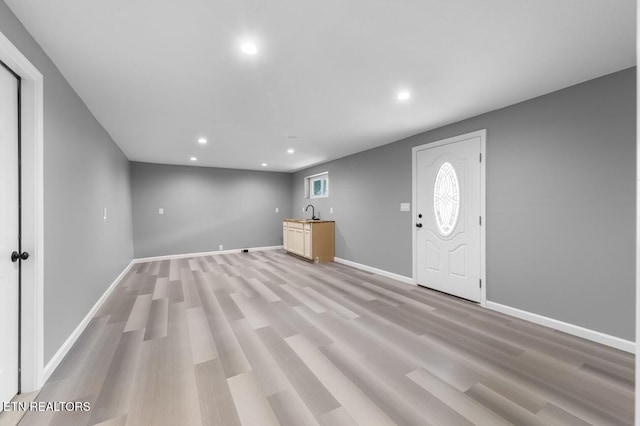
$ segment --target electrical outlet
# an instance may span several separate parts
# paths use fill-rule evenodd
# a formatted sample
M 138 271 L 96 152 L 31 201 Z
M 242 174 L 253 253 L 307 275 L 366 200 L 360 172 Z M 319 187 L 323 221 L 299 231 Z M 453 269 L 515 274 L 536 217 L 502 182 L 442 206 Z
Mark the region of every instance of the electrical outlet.
M 219 250 L 223 250 L 223 246 L 221 243 L 219 246 Z
M 276 214 L 277 213 L 279 212 L 279 208 L 277 206 L 275 209 Z
M 305 210 L 305 207 L 302 207 L 302 211 L 304 214 Z
M 164 210 L 163 208 L 159 208 L 158 213 L 159 215 L 163 215 L 164 214 Z

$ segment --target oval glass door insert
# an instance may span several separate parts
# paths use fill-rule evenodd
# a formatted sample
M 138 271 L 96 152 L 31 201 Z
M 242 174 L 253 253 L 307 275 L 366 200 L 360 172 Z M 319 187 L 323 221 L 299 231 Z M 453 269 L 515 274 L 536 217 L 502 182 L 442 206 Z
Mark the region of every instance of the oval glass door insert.
M 434 200 L 433 202 L 436 225 L 441 235 L 448 236 L 453 232 L 457 223 L 460 207 L 460 191 L 459 182 L 454 168 L 450 162 L 444 162 L 439 169 L 436 176 L 434 186 Z

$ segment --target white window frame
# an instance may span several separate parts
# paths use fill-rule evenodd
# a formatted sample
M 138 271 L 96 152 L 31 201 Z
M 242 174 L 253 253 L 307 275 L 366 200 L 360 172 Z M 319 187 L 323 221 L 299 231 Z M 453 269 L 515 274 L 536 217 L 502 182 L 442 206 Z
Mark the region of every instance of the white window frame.
M 305 177 L 304 185 L 305 187 L 305 198 L 309 199 L 326 198 L 329 196 L 329 175 L 328 171 L 316 174 Z M 313 192 L 313 183 L 319 180 L 324 180 L 326 181 L 324 194 L 320 195 L 315 195 Z

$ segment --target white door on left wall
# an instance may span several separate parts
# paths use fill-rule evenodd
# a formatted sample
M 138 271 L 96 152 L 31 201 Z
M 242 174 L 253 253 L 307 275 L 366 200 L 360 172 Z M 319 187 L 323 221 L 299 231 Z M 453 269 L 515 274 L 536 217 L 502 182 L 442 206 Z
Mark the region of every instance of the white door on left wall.
M 19 302 L 18 298 L 19 284 L 19 262 L 12 262 L 11 253 L 18 248 L 19 229 L 18 216 L 18 184 L 18 82 L 17 78 L 0 63 L 0 324 L 1 328 L 0 347 L 0 402 L 10 401 L 18 391 L 18 348 L 19 340 L 18 328 Z

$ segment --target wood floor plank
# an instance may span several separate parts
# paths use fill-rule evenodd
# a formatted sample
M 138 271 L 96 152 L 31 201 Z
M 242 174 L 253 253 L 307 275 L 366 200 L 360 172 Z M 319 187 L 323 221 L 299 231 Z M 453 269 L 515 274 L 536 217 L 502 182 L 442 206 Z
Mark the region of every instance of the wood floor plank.
M 252 372 L 247 372 L 231 377 L 227 379 L 232 396 L 235 402 L 242 425 L 248 426 L 257 425 L 261 425 L 268 426 L 272 425 L 277 426 L 279 425 L 277 418 L 259 387 Z
M 267 398 L 278 420 L 281 425 L 300 425 L 317 426 L 320 424 L 306 406 L 298 394 L 292 389 L 273 394 Z
M 200 269 L 181 269 L 181 279 L 182 291 L 184 299 L 186 303 L 186 307 L 189 308 L 201 306 L 197 289 L 195 285 L 193 274 L 194 271 L 200 271 Z M 193 259 L 189 259 L 190 266 Z
M 327 311 L 326 307 L 319 303 L 311 297 L 306 294 L 300 289 L 288 284 L 284 284 L 280 286 L 280 287 L 289 293 L 303 304 L 316 313 L 323 313 Z
M 233 321 L 245 318 L 244 315 L 240 309 L 229 293 L 223 290 L 214 290 L 214 295 L 220 305 L 224 314 L 229 321 Z
M 123 331 L 125 332 L 143 329 L 146 327 L 151 306 L 152 298 L 152 294 L 142 294 L 137 297 Z
M 431 335 L 421 337 L 430 339 L 437 343 L 441 350 L 445 351 L 454 359 L 482 372 L 487 377 L 498 377 L 533 395 L 537 398 L 542 398 L 550 401 L 567 411 L 596 425 L 622 424 L 608 414 L 596 409 L 564 392 L 560 392 L 548 383 L 534 379 L 508 364 L 501 363 L 490 357 L 485 356 L 473 350 L 467 350 L 467 348 L 440 336 Z M 512 400 L 514 394 L 503 395 Z M 524 407 L 525 404 L 518 404 Z
M 169 271 L 169 281 L 175 281 L 180 279 L 180 259 L 172 259 L 168 262 L 170 262 Z
M 354 421 L 362 425 L 393 425 L 394 423 L 389 417 L 368 398 L 334 365 L 307 339 L 300 334 L 286 339 L 287 342 L 326 388 L 336 399 Z
M 277 393 L 285 392 L 292 386 L 285 375 L 254 329 L 245 318 L 231 323 L 232 328 L 237 338 L 239 343 L 247 358 L 255 377 L 258 382 L 263 393 L 268 397 Z
M 169 303 L 167 337 L 144 341 L 140 361 L 137 368 L 136 385 L 133 391 L 133 402 L 130 406 L 127 422 L 133 425 L 166 425 L 185 424 L 197 426 L 202 423 L 195 373 L 193 366 L 185 303 Z
M 197 258 L 191 258 L 187 260 L 190 268 L 190 271 L 202 271 L 201 266 Z
M 168 298 L 171 303 L 179 303 L 185 301 L 183 288 L 182 283 L 180 279 L 176 280 L 170 280 L 167 287 L 168 289 Z
M 279 250 L 237 253 L 145 262 L 132 265 L 36 397 L 36 401 L 79 401 L 91 403 L 91 412 L 26 412 L 21 425 L 191 425 L 290 424 L 297 425 L 387 424 L 410 425 L 544 425 L 633 425 L 635 356 L 508 316 L 450 296 L 335 263 L 317 264 L 303 262 Z
M 625 374 L 621 372 L 612 373 L 610 369 L 604 369 L 594 365 L 587 363 L 581 364 L 580 369 L 587 372 L 598 380 L 602 380 L 610 384 L 610 385 L 620 387 L 624 393 L 634 392 L 634 381 L 629 378 L 629 373 Z
M 148 273 L 151 275 L 156 275 L 156 277 L 159 273 L 160 268 L 161 264 L 161 261 L 152 261 Z
M 548 424 L 561 425 L 588 426 L 591 424 L 554 405 L 549 403 L 544 406 L 537 414 L 537 417 Z
M 136 370 L 138 365 L 144 334 L 144 329 L 135 329 L 132 331 L 124 332 L 121 338 L 117 349 L 112 359 L 109 369 L 97 400 L 91 413 L 90 422 L 97 423 L 119 416 L 124 415 L 129 411 L 129 406 L 133 384 L 135 376 L 132 372 Z
M 318 416 L 330 411 L 340 406 L 340 405 L 332 395 L 322 384 L 306 365 L 291 348 L 277 333 L 272 327 L 265 327 L 256 331 L 258 335 L 302 399 L 314 415 Z
M 481 404 L 490 409 L 505 419 L 516 425 L 529 426 L 544 426 L 547 424 L 528 411 L 504 397 L 480 384 L 479 383 L 464 393 Z
M 203 425 L 220 426 L 235 426 L 241 424 L 233 398 L 221 364 L 217 359 L 204 362 L 195 366 L 196 383 L 202 421 Z
M 342 304 L 333 300 L 326 296 L 320 293 L 312 287 L 308 287 L 303 289 L 303 290 L 313 298 L 314 298 L 320 303 L 327 307 L 328 309 L 333 311 L 344 317 L 346 319 L 354 319 L 360 316 L 347 308 Z
M 95 327 L 88 327 L 87 332 L 82 335 L 59 366 L 60 374 L 57 370 L 40 391 L 37 398 L 46 401 L 72 401 L 87 395 L 98 395 L 103 384 L 108 370 L 121 338 L 124 324 L 120 323 L 110 324 L 106 323 L 106 318 L 101 318 L 103 327 L 97 322 Z
M 339 407 L 319 417 L 320 423 L 323 426 L 350 426 L 358 424 L 343 407 Z
M 126 426 L 126 415 L 122 415 L 124 416 L 120 416 L 106 420 L 102 422 L 96 424 L 93 426 Z
M 169 280 L 168 277 L 160 277 L 156 279 L 154 290 L 152 297 L 153 300 L 165 298 L 168 298 L 168 284 Z
M 255 330 L 263 327 L 270 326 L 271 320 L 259 310 L 254 307 L 255 305 L 249 302 L 243 293 L 233 293 L 229 296 L 235 303 L 243 315 Z
M 250 298 L 259 297 L 259 293 L 255 289 L 247 280 L 245 277 L 239 276 L 241 277 L 234 277 L 229 279 L 229 281 L 236 290 L 236 292 L 241 292 L 246 298 Z
M 144 340 L 150 340 L 167 336 L 168 316 L 169 299 L 167 298 L 152 300 L 145 333 Z
M 432 394 L 453 409 L 457 411 L 468 420 L 476 425 L 485 425 L 489 426 L 510 425 L 511 423 L 500 416 L 483 405 L 477 402 L 465 394 L 458 391 L 454 388 L 430 373 L 422 369 L 417 369 L 407 375 L 407 376 L 428 392 Z
M 167 336 L 150 340 L 145 340 L 142 345 L 139 366 L 136 372 L 136 376 L 129 410 L 127 414 L 127 425 L 133 426 L 136 425 L 153 425 L 158 412 L 162 413 L 166 408 L 158 406 L 162 401 L 156 394 L 160 389 L 161 381 L 159 377 L 162 364 L 162 359 L 167 348 Z
M 219 359 L 225 372 L 226 377 L 231 377 L 251 370 L 249 363 L 237 340 L 221 307 L 212 290 L 213 283 L 209 279 L 215 279 L 215 277 L 207 276 L 203 273 L 200 277 L 196 276 L 195 284 L 198 289 L 201 302 L 205 312 L 211 335 L 214 336 Z
M 427 418 L 431 421 L 436 424 L 467 426 L 473 426 L 472 422 L 468 420 L 460 413 L 455 410 L 407 377 L 407 368 L 399 367 L 400 373 L 395 369 L 388 368 L 388 360 L 374 353 L 361 359 L 364 368 L 371 372 L 380 376 L 388 386 L 392 387 L 401 398 L 409 403 L 414 409 L 420 413 L 423 418 Z
M 168 280 L 169 275 L 170 261 L 166 259 L 161 261 L 160 262 L 160 267 L 158 271 L 158 277 L 165 278 Z
M 187 308 L 187 317 L 192 355 L 192 361 L 194 365 L 198 364 L 218 358 L 218 354 L 216 349 L 215 342 L 208 326 L 206 315 L 202 307 Z
M 531 352 L 520 355 L 515 362 L 514 366 L 533 375 L 539 380 L 543 380 L 558 389 L 566 390 L 571 389 L 572 396 L 595 408 L 621 420 L 633 416 L 633 395 L 629 392 L 616 386 L 611 385 L 608 381 L 599 380 L 591 375 L 577 375 L 555 362 L 553 358 Z
M 279 296 L 276 294 L 259 280 L 255 278 L 250 278 L 246 280 L 253 288 L 265 301 L 270 302 L 276 302 L 281 300 Z
M 630 370 L 635 369 L 635 358 L 632 354 L 618 350 L 573 336 L 547 327 L 542 327 L 536 324 L 515 318 L 508 324 L 508 327 L 524 332 L 528 335 L 537 337 L 546 341 L 556 343 L 560 347 L 580 353 L 584 355 L 592 356 L 598 359 L 609 362 L 614 365 L 625 367 Z
M 336 344 L 332 344 L 321 348 L 322 353 L 372 401 L 388 416 L 396 423 L 400 425 L 433 425 L 432 421 L 424 416 L 414 407 L 409 403 L 394 389 L 384 380 L 376 374 L 365 368 L 357 357 L 342 348 Z

